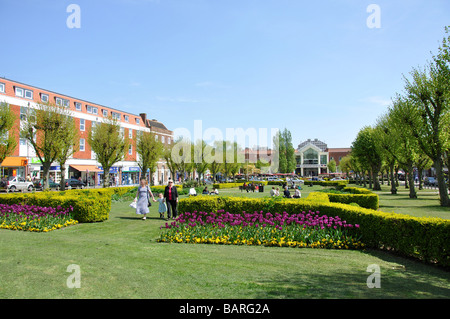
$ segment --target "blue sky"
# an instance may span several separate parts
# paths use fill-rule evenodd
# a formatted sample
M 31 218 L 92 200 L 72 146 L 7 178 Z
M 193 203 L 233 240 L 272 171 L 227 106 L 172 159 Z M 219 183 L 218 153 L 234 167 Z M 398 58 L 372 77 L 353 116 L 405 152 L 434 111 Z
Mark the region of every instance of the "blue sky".
M 216 127 L 225 134 L 226 128 L 288 128 L 292 134 L 294 147 L 307 138 L 317 138 L 327 143 L 329 147 L 349 147 L 361 127 L 372 124 L 386 109 L 391 97 L 403 89 L 403 74 L 407 75 L 412 67 L 423 66 L 442 41 L 445 25 L 450 25 L 450 0 L 419 1 L 335 0 L 310 1 L 290 0 L 82 0 L 22 1 L 0 0 L 0 29 L 3 46 L 0 52 L 0 76 L 138 114 L 143 112 L 165 124 L 170 129 L 185 128 L 193 132 L 194 120 L 202 120 L 203 130 Z M 71 29 L 65 24 L 69 14 L 65 9 L 72 3 L 79 5 L 81 12 L 81 27 Z M 365 22 L 370 15 L 366 10 L 372 2 L 380 7 L 381 28 L 369 28 Z

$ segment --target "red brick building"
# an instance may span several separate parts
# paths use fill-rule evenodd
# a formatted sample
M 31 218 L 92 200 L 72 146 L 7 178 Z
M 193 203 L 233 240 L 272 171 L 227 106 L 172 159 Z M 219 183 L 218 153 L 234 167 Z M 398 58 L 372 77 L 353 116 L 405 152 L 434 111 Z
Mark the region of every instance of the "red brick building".
M 111 177 L 117 185 L 125 184 L 126 185 L 138 183 L 140 173 L 137 162 L 138 156 L 135 145 L 135 139 L 138 131 L 150 131 L 155 133 L 157 139 L 167 145 L 173 143 L 173 132 L 167 129 L 165 125 L 155 120 L 148 120 L 145 113 L 137 115 L 132 113 L 66 95 L 4 78 L 0 78 L 0 102 L 6 102 L 16 116 L 16 123 L 11 133 L 15 135 L 17 140 L 17 146 L 13 153 L 1 163 L 0 174 L 5 175 L 32 176 L 40 179 L 42 166 L 32 147 L 23 139 L 19 138 L 20 121 L 26 121 L 27 108 L 34 108 L 39 103 L 51 103 L 70 110 L 75 120 L 76 126 L 79 130 L 80 148 L 67 162 L 66 178 L 73 177 L 79 177 L 93 185 L 99 185 L 103 175 L 103 170 L 95 159 L 95 155 L 87 141 L 88 133 L 92 126 L 110 116 L 118 120 L 123 135 L 130 140 L 130 146 L 124 160 L 115 164 L 110 171 Z M 170 172 L 166 167 L 164 161 L 159 161 L 157 170 L 152 178 L 156 184 L 160 182 L 165 183 L 170 176 Z M 51 177 L 57 182 L 61 179 L 61 174 L 58 164 L 54 163 L 51 168 Z

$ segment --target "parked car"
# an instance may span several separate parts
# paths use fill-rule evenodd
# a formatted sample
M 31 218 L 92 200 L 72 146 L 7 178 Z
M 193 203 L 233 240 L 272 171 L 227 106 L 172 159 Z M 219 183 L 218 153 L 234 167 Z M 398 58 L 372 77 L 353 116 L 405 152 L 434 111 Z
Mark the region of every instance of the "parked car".
M 37 189 L 43 189 L 44 181 L 42 178 L 41 180 L 37 180 L 33 182 L 34 188 Z M 49 183 L 49 187 L 50 189 L 54 189 L 59 190 L 60 188 L 60 183 L 56 183 L 52 180 L 50 178 Z M 66 187 L 68 187 L 68 183 L 66 180 Z
M 7 181 L 2 181 L 1 186 L 1 188 L 5 190 L 10 192 L 14 192 L 19 190 L 26 191 L 24 190 L 32 191 L 34 188 L 33 183 L 31 182 L 26 181 L 25 178 L 16 176 L 10 176 Z
M 71 178 L 67 180 L 67 184 L 66 185 L 70 186 L 72 188 L 82 188 L 86 186 L 84 182 L 79 180 L 75 178 Z
M 437 180 L 433 177 L 425 177 L 424 181 L 424 185 L 427 186 L 436 186 L 438 185 Z

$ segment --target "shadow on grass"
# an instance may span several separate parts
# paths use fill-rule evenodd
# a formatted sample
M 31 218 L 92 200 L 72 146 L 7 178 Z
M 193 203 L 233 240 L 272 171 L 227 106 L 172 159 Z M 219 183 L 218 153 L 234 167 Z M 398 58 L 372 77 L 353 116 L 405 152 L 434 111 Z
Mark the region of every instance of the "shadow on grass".
M 287 276 L 282 276 L 275 278 L 269 278 L 252 284 L 257 298 L 268 299 L 298 299 L 305 298 L 318 299 L 333 298 L 352 299 L 356 298 L 365 299 L 446 299 L 450 298 L 450 273 L 444 270 L 402 258 L 380 251 L 367 251 L 363 253 L 381 260 L 380 264 L 380 288 L 369 288 L 367 284 L 368 278 L 372 273 L 362 269 L 352 272 L 345 270 L 338 266 L 332 273 L 316 273 L 312 275 L 310 271 L 304 273 L 300 271 L 292 273 Z

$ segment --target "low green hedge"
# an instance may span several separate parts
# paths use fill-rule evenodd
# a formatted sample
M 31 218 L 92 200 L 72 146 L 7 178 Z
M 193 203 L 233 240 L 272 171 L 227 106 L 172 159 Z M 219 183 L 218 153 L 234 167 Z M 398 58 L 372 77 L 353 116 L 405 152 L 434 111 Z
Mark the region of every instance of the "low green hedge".
M 437 218 L 419 218 L 401 214 L 387 213 L 350 205 L 323 201 L 316 198 L 306 199 L 241 198 L 243 197 L 195 197 L 179 200 L 179 212 L 191 212 L 195 211 L 214 212 L 221 211 L 233 213 L 238 213 L 259 211 L 275 213 L 286 212 L 290 214 L 306 211 L 317 211 L 322 215 L 337 216 L 351 224 L 358 224 L 362 242 L 369 248 L 388 250 L 404 256 L 413 257 L 426 262 L 438 264 L 445 267 L 450 267 L 450 221 Z
M 213 189 L 214 188 L 221 189 L 228 188 L 232 188 L 236 187 L 243 186 L 244 182 L 238 182 L 236 183 L 218 183 L 212 184 Z M 254 184 L 259 186 L 261 183 L 263 186 L 268 185 L 268 182 L 266 181 L 256 181 L 254 182 L 246 182 L 247 186 L 250 183 L 254 183 Z
M 332 202 L 341 203 L 346 204 L 355 203 L 362 207 L 375 210 L 379 209 L 379 198 L 377 194 L 342 194 L 326 193 L 331 203 Z
M 88 190 L 69 190 L 61 192 L 47 191 L 36 193 L 30 193 L 4 194 L 0 195 L 0 203 L 5 204 L 18 204 L 35 205 L 45 207 L 55 207 L 60 206 L 66 208 L 73 206 L 72 218 L 81 223 L 104 221 L 108 219 L 111 208 L 111 195 L 115 191 L 111 189 L 90 189 Z

